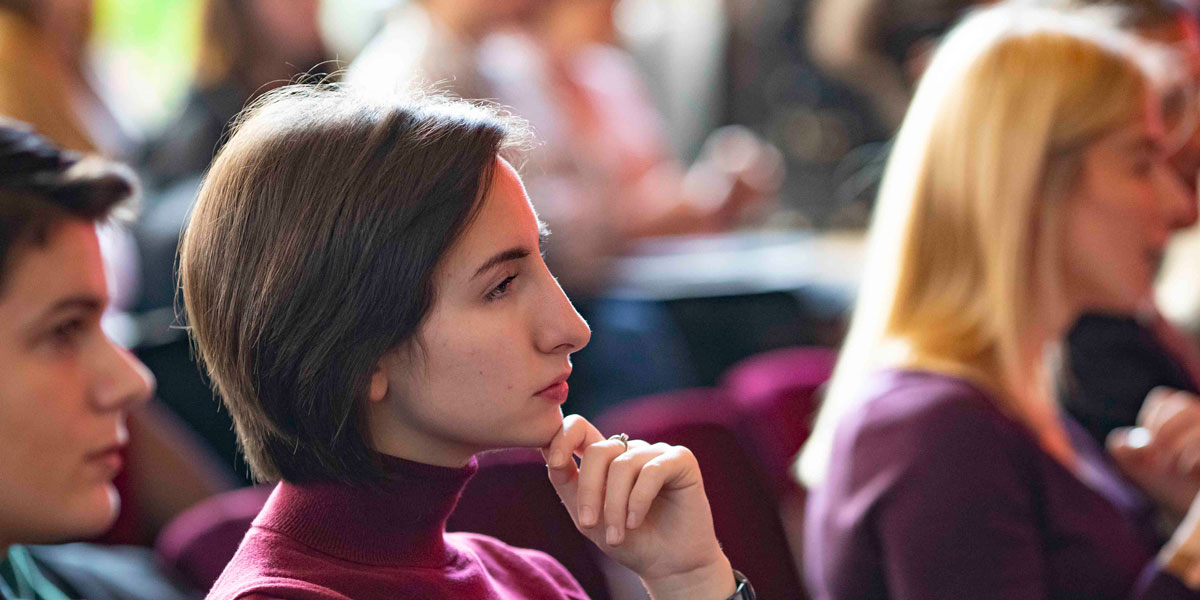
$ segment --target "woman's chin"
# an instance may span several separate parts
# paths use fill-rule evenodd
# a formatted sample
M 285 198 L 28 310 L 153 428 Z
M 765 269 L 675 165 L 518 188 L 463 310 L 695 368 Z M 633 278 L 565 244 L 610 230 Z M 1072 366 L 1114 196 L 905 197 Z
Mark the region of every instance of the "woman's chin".
M 1119 289 L 1108 290 L 1107 293 L 1099 293 L 1080 303 L 1082 307 L 1080 314 L 1087 313 L 1096 313 L 1110 315 L 1136 315 L 1147 300 L 1152 297 L 1153 291 L 1152 285 L 1148 283 L 1144 285 L 1132 285 Z
M 68 506 L 60 506 L 55 519 L 61 525 L 47 528 L 48 534 L 46 539 L 32 541 L 38 543 L 62 543 L 101 536 L 109 530 L 117 519 L 120 507 L 120 500 L 116 488 L 110 483 L 105 483 L 87 491 L 79 496 Z
M 522 430 L 512 447 L 535 448 L 542 448 L 548 446 L 549 444 L 562 428 L 562 412 L 557 410 L 557 414 L 552 417 L 540 418 L 535 422 L 528 423 Z
M 91 530 L 81 535 L 95 536 L 100 535 L 108 531 L 117 519 L 121 506 L 120 497 L 114 485 L 107 483 L 95 492 L 95 498 L 89 503 L 86 514 L 80 515 L 78 522 L 82 528 L 86 526 Z

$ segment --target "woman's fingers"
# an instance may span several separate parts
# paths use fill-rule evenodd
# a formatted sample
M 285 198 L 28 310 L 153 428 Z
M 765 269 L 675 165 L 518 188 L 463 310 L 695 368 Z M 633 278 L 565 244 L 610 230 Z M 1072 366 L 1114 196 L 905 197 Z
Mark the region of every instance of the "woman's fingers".
M 1140 484 L 1144 483 L 1148 472 L 1152 454 L 1152 450 L 1149 446 L 1151 438 L 1149 431 L 1141 427 L 1125 427 L 1115 429 L 1109 434 L 1106 440 L 1106 447 L 1117 466 L 1124 474 Z
M 618 455 L 609 466 L 604 496 L 604 512 L 606 527 L 606 540 L 609 545 L 618 545 L 624 541 L 625 529 L 635 527 L 629 524 L 633 514 L 627 514 L 629 496 L 645 465 L 661 455 L 670 447 L 665 444 L 650 445 L 638 440 L 629 442 L 629 450 Z
M 1176 415 L 1176 413 L 1187 406 L 1189 395 L 1174 389 L 1160 386 L 1155 388 L 1148 394 L 1138 415 L 1138 425 L 1146 428 L 1156 435 L 1166 422 Z
M 605 487 L 611 462 L 626 451 L 626 443 L 618 440 L 604 440 L 588 446 L 583 452 L 579 470 L 577 508 L 579 517 L 578 522 L 582 527 L 591 528 L 599 523 L 601 509 L 604 502 Z
M 597 501 L 602 503 L 605 540 L 608 545 L 615 546 L 624 542 L 628 530 L 635 529 L 643 523 L 654 501 L 662 490 L 691 471 L 698 470 L 694 457 L 688 449 L 661 443 L 652 445 L 639 440 L 631 440 L 627 451 L 618 441 L 615 448 L 610 440 L 592 446 L 586 454 L 581 468 L 579 500 L 581 524 L 588 520 L 583 518 L 585 507 Z M 598 520 L 586 526 L 596 526 Z
M 548 466 L 554 469 L 572 469 L 576 466 L 571 458 L 573 454 L 582 454 L 582 450 L 591 444 L 604 440 L 602 434 L 588 421 L 578 415 L 570 415 L 564 418 L 562 427 L 548 445 L 541 450 L 543 457 L 547 462 Z
M 674 484 L 692 474 L 697 474 L 699 469 L 696 459 L 688 448 L 681 446 L 667 446 L 664 452 L 644 465 L 641 469 L 636 483 L 630 492 L 628 503 L 628 525 L 631 530 L 640 526 L 650 512 L 652 504 L 664 487 L 671 488 L 678 487 Z
M 1141 419 L 1151 434 L 1153 450 L 1162 462 L 1162 466 L 1179 472 L 1187 472 L 1200 450 L 1197 446 L 1200 442 L 1200 405 L 1192 395 L 1164 388 L 1156 388 L 1149 396 Z
M 547 461 L 549 478 L 580 529 L 597 543 L 605 542 L 609 546 L 618 546 L 625 542 L 628 530 L 642 527 L 657 496 L 665 489 L 676 489 L 700 482 L 699 469 L 694 456 L 686 448 L 664 444 L 651 445 L 639 440 L 606 439 L 586 420 L 572 414 L 564 420 L 563 428 L 542 451 Z M 581 459 L 577 467 L 571 455 L 579 455 Z
M 575 414 L 564 418 L 563 426 L 547 446 L 541 450 L 548 467 L 548 476 L 557 493 L 575 522 L 580 523 L 577 509 L 578 483 L 578 468 L 573 458 L 574 454 L 582 454 L 584 448 L 605 438 L 587 420 Z
M 1179 473 L 1186 476 L 1195 477 L 1200 476 L 1200 427 L 1192 429 L 1179 441 L 1175 464 Z

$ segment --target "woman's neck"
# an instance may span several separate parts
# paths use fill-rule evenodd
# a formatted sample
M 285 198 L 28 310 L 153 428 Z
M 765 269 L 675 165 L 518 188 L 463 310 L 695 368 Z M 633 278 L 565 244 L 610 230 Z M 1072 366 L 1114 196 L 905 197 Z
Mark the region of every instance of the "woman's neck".
M 409 428 L 393 424 L 385 429 L 372 427 L 371 435 L 373 449 L 381 454 L 419 463 L 448 468 L 461 468 L 467 465 L 473 456 L 484 449 L 468 447 L 461 444 L 448 442 L 426 432 L 413 431 Z
M 1059 319 L 1052 322 L 1041 321 L 1020 335 L 1019 341 L 1017 373 L 1010 374 L 1012 393 L 1016 395 L 1014 407 L 1037 438 L 1043 449 L 1066 467 L 1072 469 L 1076 461 L 1076 455 L 1065 428 L 1060 420 L 1057 401 L 1054 395 L 1054 373 L 1047 356 L 1060 344 L 1066 332 L 1067 319 Z

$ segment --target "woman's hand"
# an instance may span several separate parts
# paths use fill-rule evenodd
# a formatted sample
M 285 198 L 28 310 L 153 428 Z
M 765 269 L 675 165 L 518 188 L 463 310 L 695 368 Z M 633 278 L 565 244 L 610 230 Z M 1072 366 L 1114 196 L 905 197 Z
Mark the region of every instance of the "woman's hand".
M 1200 398 L 1184 392 L 1163 388 L 1157 388 L 1148 395 L 1138 416 L 1138 427 L 1118 429 L 1112 432 L 1107 441 L 1108 448 L 1118 467 L 1177 520 L 1182 518 L 1191 508 L 1200 488 Z
M 638 574 L 655 600 L 684 599 L 723 599 L 733 594 L 735 587 L 731 565 L 721 550 L 716 538 L 697 460 L 687 448 L 631 440 L 627 442 L 606 439 L 595 427 L 577 414 L 564 418 L 563 427 L 542 452 L 547 461 L 550 479 L 579 530 L 616 561 Z M 582 458 L 577 467 L 573 456 Z

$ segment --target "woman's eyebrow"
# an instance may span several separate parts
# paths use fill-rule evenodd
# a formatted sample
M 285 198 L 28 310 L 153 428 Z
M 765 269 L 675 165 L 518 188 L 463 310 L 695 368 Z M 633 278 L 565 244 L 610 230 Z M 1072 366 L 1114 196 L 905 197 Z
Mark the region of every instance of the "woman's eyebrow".
M 529 249 L 522 247 L 515 247 L 500 252 L 494 255 L 486 261 L 477 270 L 472 277 L 473 279 L 500 264 L 511 261 L 519 260 L 527 257 L 532 253 Z
M 500 264 L 511 261 L 518 260 L 525 258 L 533 253 L 530 249 L 523 247 L 515 247 L 500 252 L 494 255 L 482 264 L 472 276 L 472 279 Z M 551 233 L 546 223 L 540 220 L 537 221 L 538 231 L 538 249 L 539 253 L 543 253 L 547 242 L 547 239 Z
M 30 319 L 30 327 L 40 326 L 41 323 L 45 323 L 58 316 L 70 312 L 75 311 L 89 315 L 102 313 L 107 303 L 107 298 L 90 294 L 79 294 L 68 297 L 62 298 L 46 309 L 40 312 L 36 318 Z

